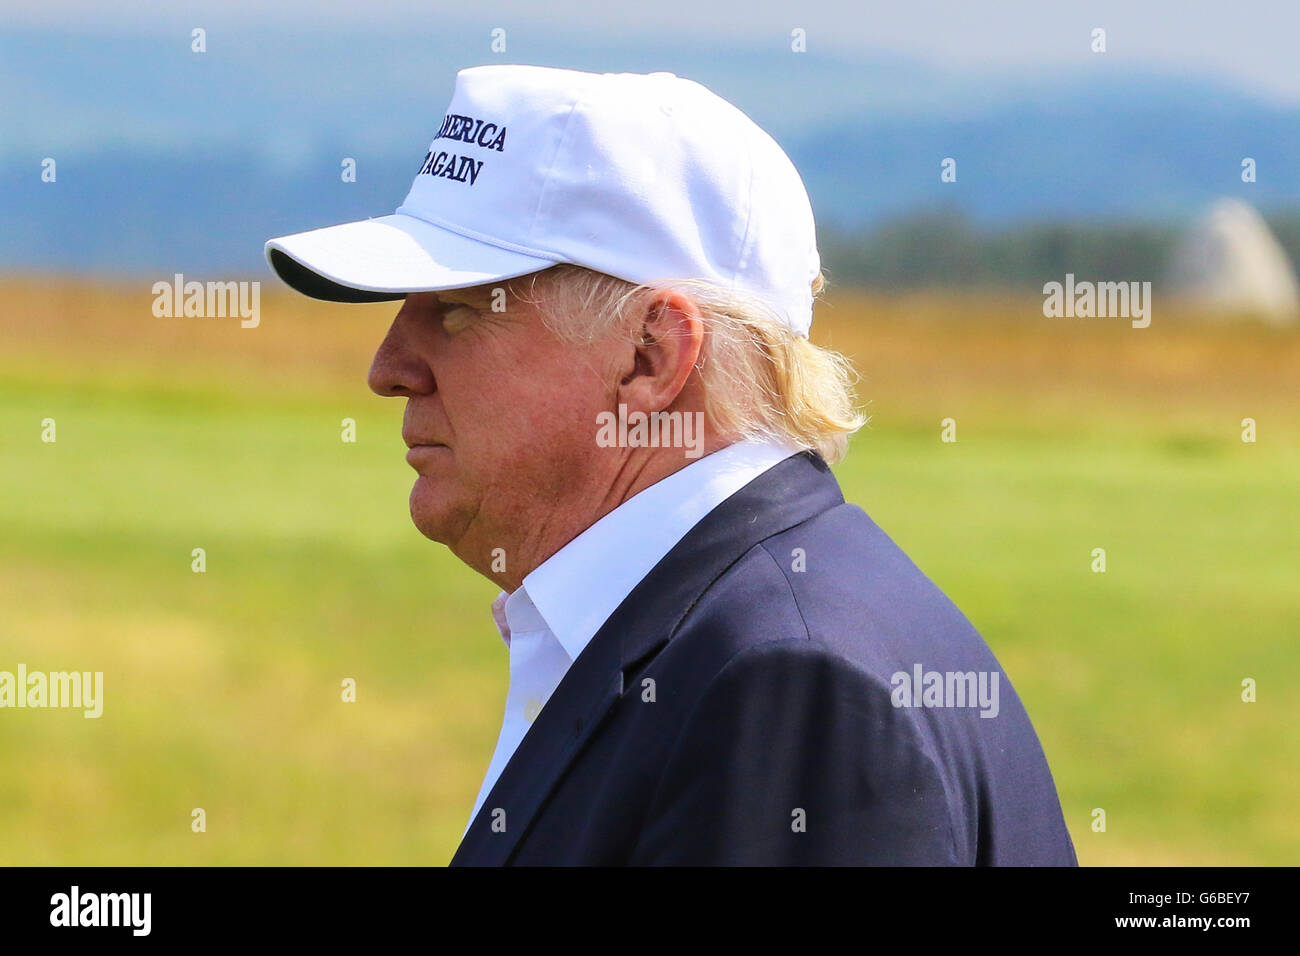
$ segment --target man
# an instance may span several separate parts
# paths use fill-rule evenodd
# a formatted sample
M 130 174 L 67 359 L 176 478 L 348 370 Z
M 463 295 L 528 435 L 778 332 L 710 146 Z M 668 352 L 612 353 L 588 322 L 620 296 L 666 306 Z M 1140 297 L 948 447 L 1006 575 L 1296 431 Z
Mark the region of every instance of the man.
M 403 302 L 369 372 L 373 391 L 406 400 L 403 434 L 417 478 L 409 500 L 415 525 L 503 589 L 492 610 L 509 652 L 510 682 L 500 736 L 454 864 L 1075 864 L 1075 856 L 1044 755 L 1024 710 L 989 649 L 962 615 L 859 508 L 845 504 L 830 468 L 862 421 L 854 409 L 847 363 L 806 339 L 821 275 L 810 205 L 799 175 L 780 148 L 742 113 L 701 86 L 666 73 L 603 75 L 521 66 L 489 66 L 460 71 L 451 103 L 405 201 L 394 215 L 274 239 L 266 245 L 271 267 L 295 289 L 323 300 Z

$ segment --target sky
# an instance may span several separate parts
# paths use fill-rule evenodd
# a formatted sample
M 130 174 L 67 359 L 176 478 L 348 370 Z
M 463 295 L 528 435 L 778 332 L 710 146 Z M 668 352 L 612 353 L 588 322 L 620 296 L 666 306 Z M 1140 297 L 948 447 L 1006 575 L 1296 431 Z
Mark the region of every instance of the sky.
M 818 45 L 844 53 L 888 53 L 916 59 L 927 65 L 953 69 L 1002 71 L 1083 64 L 1090 58 L 1089 41 L 1094 27 L 1107 30 L 1107 54 L 1127 68 L 1198 73 L 1282 102 L 1300 104 L 1300 78 L 1296 47 L 1300 32 L 1300 3 L 1295 0 L 970 0 L 798 0 L 792 3 L 769 0 L 602 0 L 592 3 L 572 0 L 478 0 L 454 3 L 400 0 L 279 0 L 271 4 L 260 0 L 122 0 L 113 4 L 95 0 L 2 0 L 6 25 L 38 24 L 119 32 L 160 30 L 190 23 L 204 26 L 244 20 L 320 29 L 363 22 L 368 26 L 433 26 L 442 17 L 472 18 L 508 30 L 526 31 L 533 25 L 565 28 L 598 42 L 602 38 L 660 38 L 662 42 L 786 42 L 794 27 L 805 29 L 810 49 Z

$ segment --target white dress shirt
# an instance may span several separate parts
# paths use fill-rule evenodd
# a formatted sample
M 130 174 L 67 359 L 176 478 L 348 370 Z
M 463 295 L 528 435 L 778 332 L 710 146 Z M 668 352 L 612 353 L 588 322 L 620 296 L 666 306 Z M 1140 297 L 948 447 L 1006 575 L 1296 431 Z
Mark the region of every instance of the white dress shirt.
M 693 462 L 630 498 L 585 530 L 525 577 L 520 588 L 508 595 L 502 590 L 492 605 L 493 618 L 508 649 L 510 679 L 503 720 L 497 744 L 466 827 L 466 831 L 539 712 L 571 666 L 603 624 L 647 574 L 708 513 L 755 478 L 800 449 L 782 442 L 753 438 L 733 444 Z

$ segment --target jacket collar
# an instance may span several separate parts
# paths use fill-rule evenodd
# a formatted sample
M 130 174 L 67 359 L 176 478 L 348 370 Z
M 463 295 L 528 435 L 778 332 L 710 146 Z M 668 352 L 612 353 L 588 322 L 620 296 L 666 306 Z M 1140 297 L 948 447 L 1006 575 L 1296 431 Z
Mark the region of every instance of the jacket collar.
M 506 863 L 555 786 L 607 712 L 623 693 L 625 675 L 665 645 L 709 586 L 754 545 L 843 502 L 842 494 L 826 463 L 807 450 L 785 459 L 736 492 L 694 526 L 630 593 L 587 644 L 528 731 L 483 804 L 452 859 L 451 865 L 500 865 Z M 494 828 L 496 808 L 504 811 L 504 830 Z

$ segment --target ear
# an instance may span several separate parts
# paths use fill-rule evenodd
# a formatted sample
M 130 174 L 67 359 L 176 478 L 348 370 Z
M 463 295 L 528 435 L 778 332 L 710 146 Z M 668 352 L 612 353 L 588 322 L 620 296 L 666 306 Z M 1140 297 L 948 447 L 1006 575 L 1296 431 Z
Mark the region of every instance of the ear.
M 633 411 L 653 412 L 666 410 L 676 402 L 696 366 L 703 343 L 703 326 L 698 306 L 689 296 L 675 290 L 653 290 L 638 302 L 642 321 L 633 327 L 634 351 L 632 367 L 619 384 L 618 400 Z

